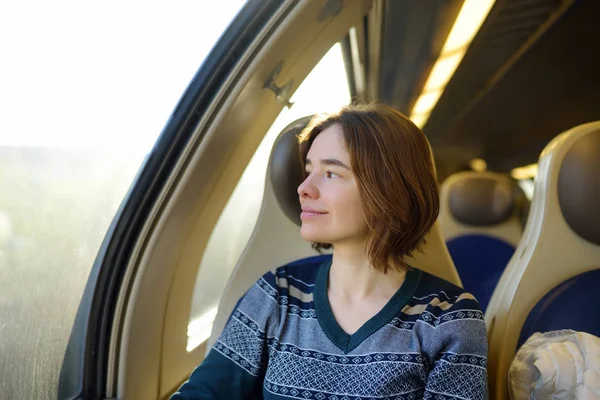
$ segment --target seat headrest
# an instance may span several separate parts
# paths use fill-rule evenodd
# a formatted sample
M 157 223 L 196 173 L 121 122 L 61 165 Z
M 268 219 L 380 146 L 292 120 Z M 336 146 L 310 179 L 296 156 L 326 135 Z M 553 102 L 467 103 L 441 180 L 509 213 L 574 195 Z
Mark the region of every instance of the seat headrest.
M 269 162 L 269 170 L 272 187 L 278 204 L 285 215 L 297 225 L 301 227 L 301 209 L 297 189 L 304 179 L 304 174 L 300 148 L 297 137 L 308 124 L 311 120 L 313 116 L 308 116 L 299 119 L 287 125 L 280 134 L 273 146 Z
M 507 178 L 500 175 L 492 174 L 481 175 L 480 173 L 464 172 L 460 174 L 460 179 L 456 179 L 449 188 L 448 196 L 449 210 L 453 217 L 459 222 L 467 225 L 478 226 L 487 226 L 499 224 L 510 218 L 513 214 L 516 203 L 517 192 L 512 182 Z
M 566 154 L 559 171 L 557 190 L 559 205 L 564 218 L 571 229 L 580 236 L 590 242 L 600 246 L 600 213 L 598 209 L 600 202 L 600 129 L 583 136 L 579 137 Z

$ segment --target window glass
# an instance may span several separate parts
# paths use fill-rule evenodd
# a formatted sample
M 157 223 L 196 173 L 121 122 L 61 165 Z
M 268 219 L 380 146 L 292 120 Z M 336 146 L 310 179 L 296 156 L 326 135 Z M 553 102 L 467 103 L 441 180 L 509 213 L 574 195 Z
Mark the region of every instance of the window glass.
M 263 139 L 245 170 L 221 215 L 212 233 L 201 262 L 192 301 L 192 308 L 188 330 L 188 341 L 187 350 L 190 351 L 209 338 L 221 295 L 234 268 L 254 229 L 262 202 L 268 161 L 273 143 L 285 126 L 297 119 L 312 114 L 333 111 L 350 102 L 350 96 L 347 77 L 340 44 L 335 44 L 314 68 L 297 90 L 291 100 L 294 104 L 290 109 L 284 108 Z
M 0 179 L 0 398 L 29 399 L 56 398 L 58 378 L 68 340 L 82 293 L 101 242 L 141 163 L 152 146 L 181 95 L 205 57 L 243 4 L 244 0 L 155 2 L 129 1 L 84 2 L 86 1 L 31 1 L 1 2 L 0 10 Z

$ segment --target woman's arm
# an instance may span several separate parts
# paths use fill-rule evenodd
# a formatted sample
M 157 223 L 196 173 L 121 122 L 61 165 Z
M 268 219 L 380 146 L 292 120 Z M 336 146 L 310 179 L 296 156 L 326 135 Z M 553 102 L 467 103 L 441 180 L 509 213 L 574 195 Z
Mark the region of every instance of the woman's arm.
M 488 400 L 487 369 L 487 339 L 486 328 L 482 313 L 477 302 L 471 294 L 462 293 L 437 306 L 430 307 L 430 312 L 427 324 L 423 328 L 423 345 L 432 366 L 426 382 L 426 394 L 424 398 Z
M 195 369 L 189 378 L 181 387 L 170 399 L 174 400 L 237 399 L 262 398 L 262 374 L 253 375 L 251 371 L 241 366 L 220 352 L 213 348 L 200 366 Z
M 240 300 L 234 309 L 221 335 L 201 365 L 196 368 L 188 379 L 169 400 L 176 400 L 225 399 L 232 400 L 254 398 L 262 398 L 262 386 L 268 359 L 268 351 L 267 340 L 268 332 L 273 330 L 278 320 L 279 305 L 265 292 L 265 288 L 275 287 L 275 276 L 269 272 L 262 277 Z

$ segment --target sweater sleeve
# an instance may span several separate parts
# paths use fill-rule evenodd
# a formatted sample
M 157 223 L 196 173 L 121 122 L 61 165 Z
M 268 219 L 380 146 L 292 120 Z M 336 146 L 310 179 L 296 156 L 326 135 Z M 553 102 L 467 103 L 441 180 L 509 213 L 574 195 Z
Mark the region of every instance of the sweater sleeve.
M 438 302 L 431 302 L 427 312 L 423 313 L 423 318 L 427 324 L 429 332 L 424 335 L 423 346 L 431 367 L 426 382 L 425 398 L 473 400 L 488 400 L 487 369 L 487 339 L 486 328 L 482 312 L 476 300 L 471 294 L 463 292 L 448 298 L 443 298 Z
M 273 330 L 278 318 L 279 307 L 273 299 L 275 288 L 275 276 L 271 273 L 267 273 L 239 300 L 230 317 L 222 333 L 205 359 L 192 373 L 189 378 L 169 400 L 177 400 L 236 399 L 262 398 L 262 386 L 268 359 L 268 351 L 267 340 L 268 332 Z

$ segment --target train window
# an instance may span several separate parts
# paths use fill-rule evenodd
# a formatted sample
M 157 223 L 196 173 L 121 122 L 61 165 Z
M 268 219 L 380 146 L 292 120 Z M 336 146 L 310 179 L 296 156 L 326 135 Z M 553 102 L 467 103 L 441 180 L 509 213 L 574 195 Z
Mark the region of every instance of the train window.
M 196 1 L 135 3 L 109 1 L 96 3 L 64 0 L 56 2 L 11 2 L 0 5 L 0 37 L 8 39 L 2 41 L 2 72 L 0 76 L 0 352 L 0 397 L 14 399 L 55 398 L 65 351 L 82 293 L 101 242 L 134 177 L 184 90 L 204 59 L 245 1 L 209 2 Z
M 298 118 L 317 113 L 335 110 L 350 102 L 350 93 L 340 44 L 335 44 L 314 68 L 297 90 L 291 100 L 295 104 L 290 108 L 283 109 L 261 142 L 239 181 L 221 215 L 210 237 L 199 268 L 193 296 L 188 332 L 187 350 L 191 351 L 204 341 L 209 338 L 220 298 L 232 271 L 248 241 L 256 223 L 262 202 L 268 160 L 272 146 L 278 135 L 285 126 Z

